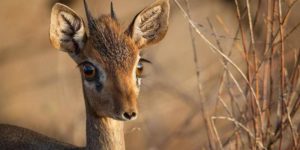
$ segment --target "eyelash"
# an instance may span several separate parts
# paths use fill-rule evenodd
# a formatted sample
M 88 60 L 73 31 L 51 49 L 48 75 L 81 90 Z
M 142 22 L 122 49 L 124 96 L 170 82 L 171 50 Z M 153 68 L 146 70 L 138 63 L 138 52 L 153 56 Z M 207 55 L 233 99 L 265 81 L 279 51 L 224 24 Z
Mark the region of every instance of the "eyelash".
M 139 62 L 141 63 L 145 63 L 152 64 L 152 62 L 151 61 L 144 58 L 140 58 Z

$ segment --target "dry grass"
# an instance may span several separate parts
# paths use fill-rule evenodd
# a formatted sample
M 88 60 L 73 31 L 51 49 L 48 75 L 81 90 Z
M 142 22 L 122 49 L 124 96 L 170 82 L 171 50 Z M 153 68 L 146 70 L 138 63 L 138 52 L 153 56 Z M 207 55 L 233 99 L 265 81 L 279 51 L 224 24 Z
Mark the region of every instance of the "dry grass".
M 239 41 L 243 48 L 243 53 L 240 54 L 244 59 L 246 66 L 246 73 L 230 58 L 231 50 L 227 56 L 220 43 L 220 39 L 216 36 L 214 36 L 216 44 L 209 40 L 199 29 L 191 18 L 189 2 L 185 0 L 186 10 L 178 0 L 174 0 L 176 4 L 180 9 L 190 25 L 194 55 L 194 61 L 197 66 L 198 61 L 194 38 L 192 29 L 209 45 L 212 51 L 220 56 L 219 61 L 223 64 L 224 72 L 220 79 L 218 98 L 218 105 L 225 109 L 225 113 L 221 115 L 217 114 L 210 116 L 210 121 L 208 124 L 209 117 L 203 107 L 200 108 L 206 123 L 206 127 L 209 143 L 208 145 L 209 149 L 289 149 L 300 149 L 300 137 L 296 127 L 299 127 L 299 122 L 295 119 L 296 113 L 299 109 L 299 82 L 300 84 L 299 75 L 299 53 L 299 48 L 294 53 L 292 48 L 287 48 L 286 44 L 287 36 L 293 32 L 298 27 L 298 23 L 289 33 L 286 29 L 289 15 L 297 12 L 292 9 L 298 0 L 284 2 L 279 0 L 270 0 L 266 2 L 256 1 L 257 5 L 251 4 L 249 0 L 235 0 L 236 14 L 239 26 L 238 30 L 241 40 Z M 223 129 L 219 132 L 215 122 L 218 120 L 225 120 L 230 122 L 234 125 L 232 135 L 228 137 Z M 255 24 L 260 21 L 265 21 L 262 27 L 265 34 L 265 38 L 259 38 L 254 32 Z M 237 80 L 232 73 L 232 69 L 228 68 L 228 65 L 237 70 L 243 80 Z M 238 89 L 243 98 L 234 97 L 233 89 Z M 262 16 L 261 9 L 266 9 L 267 13 L 266 20 L 262 20 L 266 16 Z M 261 41 L 265 43 L 265 47 L 258 47 L 256 42 Z M 208 19 L 213 35 L 216 35 L 214 27 Z M 234 87 L 224 87 L 225 82 L 236 85 Z M 197 67 L 196 69 L 197 77 L 199 80 L 201 74 Z M 201 81 L 198 80 L 198 89 L 201 93 Z M 245 8 L 241 8 L 241 3 L 245 3 Z M 240 102 L 244 97 L 246 101 Z M 204 97 L 202 93 L 199 99 Z M 257 7 L 255 10 L 251 7 Z M 276 77 L 274 74 L 280 74 Z M 294 67 L 286 67 L 291 65 Z

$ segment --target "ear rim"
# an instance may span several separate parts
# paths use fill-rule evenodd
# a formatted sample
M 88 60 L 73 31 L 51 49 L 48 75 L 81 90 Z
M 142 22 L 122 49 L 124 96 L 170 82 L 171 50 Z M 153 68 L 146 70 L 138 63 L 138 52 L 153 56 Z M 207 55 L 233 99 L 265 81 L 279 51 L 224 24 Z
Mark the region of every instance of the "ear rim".
M 165 36 L 168 30 L 169 25 L 170 11 L 170 4 L 169 0 L 157 0 L 142 10 L 138 13 L 137 14 L 133 19 L 131 23 L 130 23 L 128 28 L 126 29 L 125 34 L 126 34 L 133 39 L 136 44 L 137 44 L 139 49 L 141 49 L 147 46 L 149 46 L 157 43 L 161 41 Z M 134 29 L 137 23 L 137 18 L 142 14 L 146 12 L 150 9 L 156 6 L 160 6 L 158 5 L 163 6 L 161 7 L 165 9 L 161 9 L 166 12 L 166 19 L 164 19 L 165 23 L 164 29 L 160 29 L 160 32 L 157 34 L 161 34 L 155 39 L 153 39 L 144 43 L 141 43 L 141 40 L 143 40 L 143 38 L 142 36 L 139 40 L 135 40 L 134 37 Z
M 76 56 L 79 52 L 79 51 L 83 49 L 86 43 L 87 39 L 87 35 L 84 21 L 83 20 L 76 12 L 69 7 L 65 5 L 60 3 L 57 3 L 52 7 L 50 25 L 49 34 L 50 42 L 52 46 L 56 49 L 66 52 L 73 55 L 75 54 Z M 72 40 L 74 44 L 75 50 L 68 50 L 62 47 L 61 40 L 58 40 L 57 37 L 58 36 L 57 29 L 57 24 L 59 24 L 58 20 L 57 22 L 59 15 L 63 12 L 69 14 L 73 17 L 79 20 L 80 20 L 80 24 L 83 26 L 76 31 L 83 30 L 83 32 L 84 32 L 82 36 L 83 36 L 81 42 L 82 42 L 80 45 L 80 41 L 78 42 L 77 36 L 76 38 L 76 33 L 74 33 Z

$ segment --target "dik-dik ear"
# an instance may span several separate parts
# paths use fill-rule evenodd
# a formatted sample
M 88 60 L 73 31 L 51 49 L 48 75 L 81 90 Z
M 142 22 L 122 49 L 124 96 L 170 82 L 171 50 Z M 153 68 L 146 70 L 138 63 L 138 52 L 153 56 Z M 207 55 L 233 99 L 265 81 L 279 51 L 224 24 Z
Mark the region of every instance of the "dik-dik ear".
M 163 39 L 167 31 L 169 22 L 169 17 L 170 9 L 169 0 L 156 0 L 154 3 L 144 9 L 139 13 L 136 16 L 129 27 L 126 32 L 135 41 L 139 48 L 142 48 L 146 46 L 146 45 L 150 45 L 158 42 Z
M 86 34 L 83 20 L 70 8 L 62 4 L 57 3 L 53 6 L 51 15 L 50 32 L 50 40 L 53 47 L 69 53 L 76 62 L 79 58 L 79 55 L 82 51 L 84 47 L 87 38 Z

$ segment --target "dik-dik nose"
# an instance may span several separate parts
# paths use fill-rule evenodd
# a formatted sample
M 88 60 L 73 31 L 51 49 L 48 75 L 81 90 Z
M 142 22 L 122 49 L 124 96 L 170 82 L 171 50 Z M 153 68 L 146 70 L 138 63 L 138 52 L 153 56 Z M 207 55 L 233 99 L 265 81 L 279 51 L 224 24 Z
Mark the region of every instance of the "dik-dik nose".
M 137 117 L 137 112 L 135 111 L 125 111 L 127 112 L 123 112 L 122 117 L 124 120 L 129 120 L 127 121 L 131 120 L 135 120 Z

